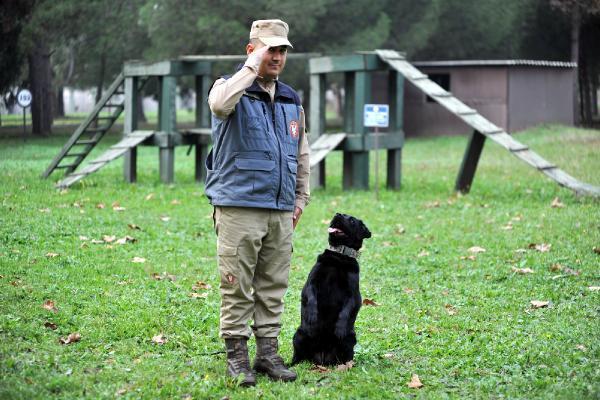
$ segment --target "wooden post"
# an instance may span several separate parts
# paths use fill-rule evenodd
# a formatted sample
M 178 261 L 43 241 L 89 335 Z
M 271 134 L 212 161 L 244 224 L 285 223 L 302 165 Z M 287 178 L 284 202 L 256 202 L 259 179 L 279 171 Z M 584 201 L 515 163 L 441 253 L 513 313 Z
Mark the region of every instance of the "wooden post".
M 197 75 L 195 78 L 196 100 L 196 111 L 195 126 L 199 128 L 210 128 L 210 113 L 207 102 L 209 86 L 211 85 L 210 77 L 207 73 L 206 75 Z M 195 150 L 195 178 L 196 182 L 203 182 L 206 177 L 205 163 L 208 152 L 208 144 L 201 143 L 200 139 L 200 135 L 198 135 Z
M 344 152 L 343 189 L 359 189 L 368 190 L 369 186 L 369 152 L 364 150 L 365 138 L 367 130 L 363 125 L 363 110 L 370 94 L 370 77 L 367 72 L 362 71 L 345 72 L 345 98 L 344 123 L 345 131 L 349 133 L 362 135 L 363 143 L 363 150 L 351 152 L 347 151 Z
M 159 109 L 159 130 L 170 136 L 174 134 L 176 130 L 176 78 L 173 76 L 164 76 L 159 78 L 160 84 Z M 161 181 L 168 183 L 174 182 L 174 164 L 175 148 L 171 140 L 167 140 L 166 143 L 159 148 L 159 168 Z
M 486 137 L 478 131 L 474 131 L 470 139 L 466 149 L 457 179 L 455 187 L 455 190 L 464 193 L 468 193 L 471 187 L 478 163 L 485 141 Z
M 326 126 L 325 109 L 326 74 L 310 74 L 310 112 L 308 116 L 310 119 L 308 128 L 310 144 L 314 142 L 318 139 L 320 135 L 324 134 Z M 325 158 L 319 164 L 311 169 L 310 180 L 310 184 L 311 188 L 325 187 L 326 183 L 326 179 Z
M 404 136 L 403 129 L 403 96 L 404 82 L 403 77 L 393 70 L 389 70 L 389 75 L 388 96 L 390 108 L 390 130 L 392 134 Z M 401 188 L 401 170 L 402 148 L 397 149 L 388 149 L 387 168 L 387 188 L 393 190 L 397 190 Z
M 139 94 L 137 89 L 139 80 L 139 77 L 126 77 L 124 81 L 124 91 L 125 95 L 124 108 L 124 134 L 125 136 L 137 130 L 138 126 L 138 98 Z M 131 183 L 137 182 L 137 147 L 134 147 L 124 154 L 124 167 L 123 171 L 125 181 Z

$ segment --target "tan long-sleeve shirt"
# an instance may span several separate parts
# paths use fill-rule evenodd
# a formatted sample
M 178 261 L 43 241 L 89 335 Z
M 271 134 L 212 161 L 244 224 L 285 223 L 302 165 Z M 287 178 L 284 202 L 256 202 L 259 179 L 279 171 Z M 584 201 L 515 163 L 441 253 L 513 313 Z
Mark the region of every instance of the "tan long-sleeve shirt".
M 218 79 L 213 86 L 209 95 L 208 101 L 211 111 L 217 118 L 226 119 L 234 110 L 236 105 L 248 87 L 250 87 L 257 78 L 257 74 L 258 66 L 252 66 L 246 65 L 235 74 L 228 79 Z M 308 203 L 310 198 L 309 181 L 310 172 L 309 155 L 309 148 L 305 128 L 305 115 L 303 110 L 301 110 L 300 124 L 301 124 L 299 144 L 298 145 L 298 164 L 295 193 L 296 195 L 295 206 L 303 210 Z M 267 81 L 258 79 L 257 82 L 271 97 L 271 101 L 274 101 L 276 86 L 275 81 Z

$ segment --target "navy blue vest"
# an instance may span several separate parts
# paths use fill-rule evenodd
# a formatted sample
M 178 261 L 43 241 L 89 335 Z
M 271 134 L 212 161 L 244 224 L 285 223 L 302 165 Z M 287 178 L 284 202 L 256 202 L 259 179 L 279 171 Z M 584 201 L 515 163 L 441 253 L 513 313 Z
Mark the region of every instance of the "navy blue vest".
M 213 206 L 253 207 L 294 211 L 296 181 L 298 144 L 300 136 L 300 101 L 296 92 L 289 86 L 277 80 L 274 103 L 266 92 L 255 82 L 246 91 L 231 114 L 225 120 L 212 116 L 212 134 L 213 146 L 206 160 L 207 174 L 205 192 Z

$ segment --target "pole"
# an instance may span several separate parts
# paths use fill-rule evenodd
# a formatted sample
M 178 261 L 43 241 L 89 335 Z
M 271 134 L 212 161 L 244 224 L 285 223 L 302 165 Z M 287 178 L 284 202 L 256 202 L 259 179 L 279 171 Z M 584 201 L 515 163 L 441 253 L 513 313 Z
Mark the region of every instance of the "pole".
M 378 127 L 375 127 L 375 194 L 377 202 L 379 199 L 379 148 L 378 144 L 379 138 L 379 131 Z
M 27 136 L 26 129 L 26 108 L 28 107 L 22 107 L 23 113 L 23 141 L 26 142 L 26 134 Z

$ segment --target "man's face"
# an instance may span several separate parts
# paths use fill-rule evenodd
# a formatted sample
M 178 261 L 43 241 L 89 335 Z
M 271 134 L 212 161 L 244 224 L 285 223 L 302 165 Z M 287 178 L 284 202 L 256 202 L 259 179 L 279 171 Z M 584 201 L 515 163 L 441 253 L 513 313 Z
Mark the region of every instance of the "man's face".
M 259 67 L 258 75 L 264 78 L 269 79 L 276 79 L 282 72 L 284 68 L 286 62 L 287 52 L 287 46 L 279 46 L 277 47 L 271 47 L 267 52 L 264 57 L 262 62 Z M 263 47 L 265 45 L 261 43 L 257 48 Z

